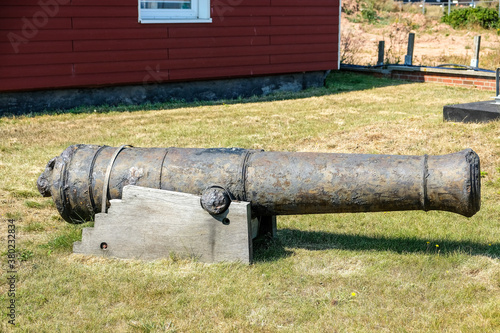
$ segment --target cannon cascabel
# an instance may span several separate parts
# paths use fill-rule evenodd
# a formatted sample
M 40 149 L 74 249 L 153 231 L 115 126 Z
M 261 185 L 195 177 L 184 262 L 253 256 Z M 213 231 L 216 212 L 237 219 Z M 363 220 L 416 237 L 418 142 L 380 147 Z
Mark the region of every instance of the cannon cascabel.
M 42 196 L 52 196 L 60 214 L 67 222 L 78 223 L 93 219 L 95 213 L 105 211 L 109 203 L 108 199 L 120 199 L 124 185 L 133 185 L 202 195 L 207 188 L 214 187 L 225 191 L 227 197 L 214 192 L 208 201 L 218 205 L 227 206 L 231 200 L 250 202 L 253 216 L 357 212 L 401 211 L 408 210 L 440 210 L 453 212 L 469 217 L 475 214 L 480 208 L 480 164 L 478 155 L 470 149 L 447 155 L 433 156 L 416 156 L 283 152 L 269 152 L 236 148 L 155 148 L 115 147 L 79 144 L 68 147 L 61 155 L 50 160 L 36 183 Z M 210 213 L 217 214 L 219 206 Z

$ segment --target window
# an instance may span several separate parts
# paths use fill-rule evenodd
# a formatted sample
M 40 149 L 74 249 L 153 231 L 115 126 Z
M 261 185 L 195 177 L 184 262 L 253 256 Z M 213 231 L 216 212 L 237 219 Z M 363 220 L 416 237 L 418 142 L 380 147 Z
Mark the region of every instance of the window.
M 210 17 L 210 0 L 139 0 L 139 22 L 144 23 L 209 23 L 212 21 Z

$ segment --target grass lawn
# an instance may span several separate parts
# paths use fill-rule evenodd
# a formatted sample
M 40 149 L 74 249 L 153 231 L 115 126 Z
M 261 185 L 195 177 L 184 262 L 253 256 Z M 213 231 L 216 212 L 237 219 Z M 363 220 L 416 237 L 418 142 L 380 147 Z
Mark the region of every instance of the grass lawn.
M 16 331 L 23 332 L 499 332 L 500 322 L 500 121 L 483 124 L 444 123 L 441 119 L 443 105 L 488 100 L 494 93 L 438 85 L 395 81 L 348 73 L 333 73 L 328 78 L 326 87 L 297 93 L 229 101 L 95 108 L 84 108 L 64 113 L 0 118 L 0 235 L 2 270 L 0 281 L 0 332 L 14 330 L 7 315 L 9 303 L 8 223 L 16 227 Z M 235 263 L 208 264 L 174 258 L 148 262 L 99 258 L 72 254 L 72 243 L 81 238 L 82 225 L 71 225 L 61 220 L 51 198 L 41 198 L 36 189 L 36 180 L 49 159 L 59 154 L 68 146 L 75 143 L 118 145 L 129 144 L 139 147 L 236 147 L 271 150 L 382 154 L 437 155 L 472 148 L 481 157 L 482 183 L 482 208 L 471 219 L 447 212 L 405 212 L 293 216 L 278 217 L 278 237 L 270 245 L 255 249 L 256 262 L 251 266 Z

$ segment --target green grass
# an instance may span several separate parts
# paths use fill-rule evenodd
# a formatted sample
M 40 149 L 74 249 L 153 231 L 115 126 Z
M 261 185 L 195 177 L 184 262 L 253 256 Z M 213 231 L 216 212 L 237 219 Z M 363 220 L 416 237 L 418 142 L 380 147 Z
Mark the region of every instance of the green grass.
M 491 92 L 390 80 L 346 73 L 332 73 L 325 87 L 294 94 L 285 93 L 266 97 L 204 103 L 177 102 L 128 108 L 124 107 L 82 108 L 66 113 L 50 110 L 44 115 L 0 118 L 0 197 L 2 264 L 7 265 L 7 219 L 14 219 L 19 259 L 17 274 L 17 331 L 22 332 L 498 332 L 500 325 L 500 121 L 484 124 L 443 123 L 442 105 L 488 100 Z M 60 154 L 67 146 L 77 143 L 90 143 L 117 146 L 124 144 L 147 147 L 238 147 L 271 150 L 329 152 L 333 153 L 444 154 L 470 147 L 481 156 L 482 180 L 482 208 L 471 219 L 447 212 L 401 212 L 315 215 L 278 217 L 278 238 L 255 246 L 255 264 L 249 266 L 237 263 L 208 264 L 174 257 L 149 262 L 72 255 L 72 243 L 81 238 L 81 229 L 89 225 L 71 225 L 61 220 L 51 199 L 36 197 L 36 180 L 50 158 Z M 0 331 L 14 331 L 7 322 L 7 272 L 4 268 L 0 277 Z

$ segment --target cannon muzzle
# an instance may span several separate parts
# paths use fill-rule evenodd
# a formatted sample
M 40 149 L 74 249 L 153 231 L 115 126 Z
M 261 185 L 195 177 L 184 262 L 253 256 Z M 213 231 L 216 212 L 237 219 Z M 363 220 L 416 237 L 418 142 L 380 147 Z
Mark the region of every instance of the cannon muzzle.
M 114 147 L 90 145 L 74 145 L 67 148 L 61 155 L 50 160 L 37 182 L 41 195 L 52 197 L 62 217 L 68 222 L 79 223 L 92 219 L 96 213 L 106 210 L 110 199 L 120 199 L 124 185 L 133 185 L 189 193 L 202 196 L 202 205 L 212 214 L 217 214 L 233 200 L 250 202 L 253 216 L 331 213 L 421 210 L 439 210 L 453 212 L 469 217 L 473 216 L 480 208 L 480 164 L 478 155 L 470 149 L 451 154 L 438 156 L 411 156 L 287 152 L 268 152 L 235 148 L 198 149 L 192 148 L 154 148 Z

